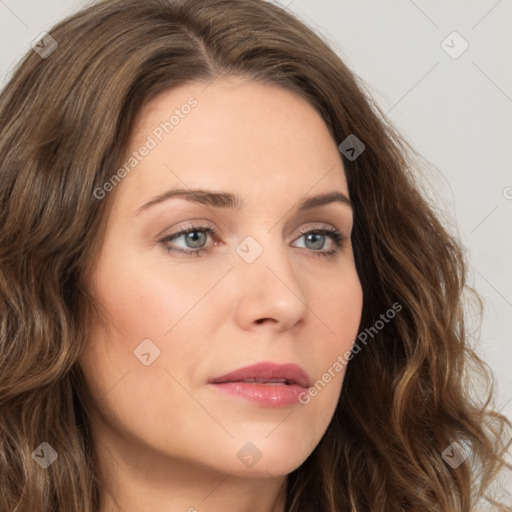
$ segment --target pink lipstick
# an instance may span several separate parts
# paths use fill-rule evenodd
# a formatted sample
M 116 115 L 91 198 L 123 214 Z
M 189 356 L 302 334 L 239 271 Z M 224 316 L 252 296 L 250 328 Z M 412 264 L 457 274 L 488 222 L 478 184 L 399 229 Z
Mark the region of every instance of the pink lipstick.
M 264 407 L 276 408 L 289 406 L 299 402 L 299 395 L 310 387 L 310 378 L 304 369 L 295 364 L 278 364 L 270 362 L 265 362 L 254 365 L 247 366 L 213 379 L 209 381 L 209 385 L 220 391 L 246 400 Z

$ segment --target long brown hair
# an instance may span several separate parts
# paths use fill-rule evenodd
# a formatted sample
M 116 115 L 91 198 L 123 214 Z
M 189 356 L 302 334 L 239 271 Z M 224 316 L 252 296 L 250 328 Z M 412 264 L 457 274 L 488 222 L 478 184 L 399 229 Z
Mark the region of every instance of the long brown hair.
M 370 329 L 395 302 L 403 309 L 350 360 L 337 410 L 325 434 L 310 457 L 288 477 L 287 512 L 471 511 L 505 464 L 507 418 L 492 411 L 492 386 L 487 400 L 479 401 L 470 390 L 475 373 L 492 383 L 490 369 L 475 355 L 464 319 L 467 268 L 458 241 L 451 235 L 417 181 L 414 153 L 366 92 L 365 85 L 319 37 L 284 9 L 262 0 L 107 0 L 95 3 L 55 26 L 39 51 L 29 51 L 0 95 L 0 488 L 0 510 L 14 512 L 41 510 L 97 512 L 99 506 L 98 477 L 88 423 L 90 396 L 76 359 L 87 341 L 86 316 L 95 300 L 87 294 L 87 275 L 97 255 L 114 192 L 99 200 L 93 191 L 103 187 L 121 165 L 135 118 L 145 103 L 164 90 L 189 82 L 208 82 L 222 75 L 237 75 L 287 88 L 305 98 L 321 115 L 338 145 L 352 133 L 365 144 L 365 150 L 355 159 L 342 156 L 355 213 L 352 244 L 364 295 L 361 330 Z M 42 471 L 30 454 L 45 441 L 58 453 L 58 462 Z M 468 458 L 457 467 L 448 463 L 444 452 L 466 446 Z

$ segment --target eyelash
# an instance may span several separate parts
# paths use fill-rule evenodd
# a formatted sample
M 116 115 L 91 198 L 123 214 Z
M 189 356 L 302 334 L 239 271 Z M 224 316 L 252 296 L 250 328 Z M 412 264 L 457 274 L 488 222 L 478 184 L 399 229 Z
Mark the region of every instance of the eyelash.
M 210 251 L 212 248 L 202 248 L 185 250 L 168 247 L 167 243 L 181 236 L 194 232 L 204 232 L 214 237 L 217 235 L 216 230 L 211 225 L 190 225 L 175 233 L 167 236 L 159 241 L 169 253 L 174 252 L 182 253 L 182 254 L 199 256 Z M 336 247 L 329 251 L 320 251 L 310 250 L 315 257 L 320 257 L 330 259 L 335 258 L 346 240 L 346 236 L 333 227 L 322 227 L 324 228 L 312 229 L 307 230 L 302 228 L 299 231 L 301 235 L 299 238 L 307 234 L 311 233 L 330 236 Z

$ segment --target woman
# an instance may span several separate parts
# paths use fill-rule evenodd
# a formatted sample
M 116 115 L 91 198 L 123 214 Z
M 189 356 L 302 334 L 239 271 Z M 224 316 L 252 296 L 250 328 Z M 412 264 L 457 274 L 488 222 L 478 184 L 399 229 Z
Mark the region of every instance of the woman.
M 467 370 L 476 367 L 488 378 L 486 367 L 471 350 L 462 315 L 465 268 L 461 250 L 418 189 L 404 142 L 383 119 L 354 76 L 322 40 L 283 9 L 261 0 L 110 0 L 96 3 L 56 26 L 23 60 L 0 97 L 1 141 L 1 379 L 0 383 L 2 510 L 50 510 L 100 512 L 164 511 L 470 511 L 484 496 L 506 511 L 487 491 L 504 463 L 507 419 L 474 400 L 467 390 Z

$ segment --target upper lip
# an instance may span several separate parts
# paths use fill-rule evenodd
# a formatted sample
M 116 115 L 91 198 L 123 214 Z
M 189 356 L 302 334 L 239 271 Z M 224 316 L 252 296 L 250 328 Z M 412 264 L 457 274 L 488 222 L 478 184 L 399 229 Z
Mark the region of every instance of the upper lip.
M 238 382 L 248 379 L 260 379 L 263 381 L 284 381 L 288 384 L 297 384 L 305 388 L 310 387 L 310 378 L 305 370 L 297 364 L 278 364 L 270 362 L 264 362 L 244 367 L 218 377 L 213 378 L 208 382 L 213 383 Z

